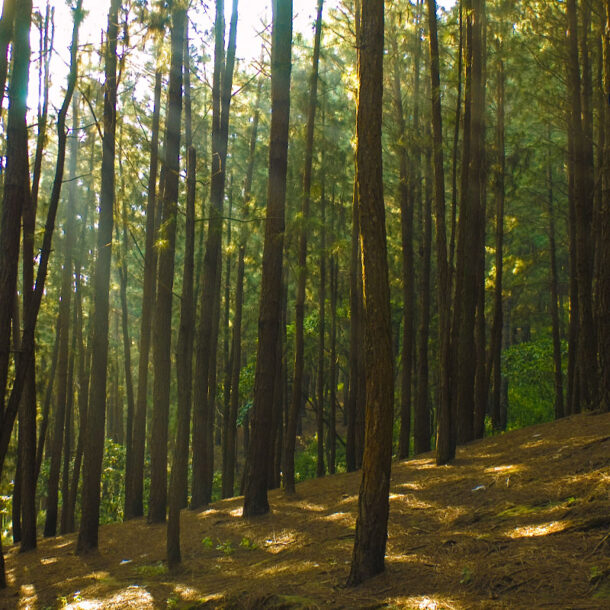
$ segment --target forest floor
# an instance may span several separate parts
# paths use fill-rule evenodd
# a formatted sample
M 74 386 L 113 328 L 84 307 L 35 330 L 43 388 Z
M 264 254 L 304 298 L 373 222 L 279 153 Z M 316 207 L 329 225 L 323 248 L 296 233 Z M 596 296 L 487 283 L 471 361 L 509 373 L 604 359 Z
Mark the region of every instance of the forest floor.
M 241 498 L 217 502 L 201 512 L 182 512 L 182 568 L 170 573 L 165 563 L 165 527 L 138 520 L 100 528 L 100 553 L 81 559 L 74 554 L 75 534 L 41 541 L 36 551 L 20 555 L 14 546 L 7 551 L 8 589 L 0 593 L 0 608 L 329 608 L 418 608 L 422 609 L 521 608 L 610 608 L 610 415 L 581 415 L 500 435 L 461 447 L 452 466 L 435 467 L 432 453 L 393 464 L 386 571 L 357 588 L 345 589 L 354 537 L 360 473 L 343 474 L 299 484 L 294 498 L 275 490 L 270 495 L 272 514 L 248 521 L 241 518 Z

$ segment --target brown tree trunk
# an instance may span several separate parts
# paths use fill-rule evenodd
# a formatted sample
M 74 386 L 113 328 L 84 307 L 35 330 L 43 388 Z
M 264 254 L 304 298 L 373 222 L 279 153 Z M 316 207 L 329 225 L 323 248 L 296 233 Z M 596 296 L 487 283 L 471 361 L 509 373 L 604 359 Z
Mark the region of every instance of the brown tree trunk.
M 267 513 L 269 509 L 267 493 L 269 462 L 271 455 L 269 440 L 272 418 L 272 401 L 275 382 L 275 356 L 280 328 L 282 289 L 282 270 L 287 164 L 288 133 L 290 109 L 290 88 L 292 29 L 292 0 L 278 0 L 273 5 L 272 84 L 272 110 L 269 152 L 269 175 L 259 318 L 259 333 L 255 379 L 252 431 L 244 481 L 244 498 L 243 517 L 250 517 Z
M 495 259 L 494 311 L 490 341 L 490 363 L 489 368 L 493 371 L 492 384 L 491 417 L 492 426 L 494 430 L 501 430 L 501 395 L 502 383 L 501 366 L 503 315 L 503 254 L 505 183 L 505 118 L 504 113 L 505 83 L 504 62 L 501 57 L 498 62 L 497 73 L 498 85 L 496 107 L 496 141 L 497 155 L 495 183 L 496 210 Z M 499 47 L 498 52 L 502 52 Z
M 325 344 L 325 311 L 326 289 L 326 230 L 325 226 L 326 218 L 325 212 L 326 206 L 325 194 L 323 185 L 321 197 L 321 235 L 319 271 L 320 275 L 319 300 L 319 334 L 318 357 L 317 396 L 316 429 L 317 427 L 317 456 L 316 477 L 322 477 L 325 475 L 324 452 L 324 406 L 325 402 L 324 398 L 325 382 L 324 368 Z M 322 158 L 322 166 L 324 166 L 324 158 Z
M 213 427 L 214 405 L 209 402 L 210 393 L 215 396 L 216 389 L 209 386 L 212 369 L 212 363 L 215 359 L 219 310 L 218 306 L 220 286 L 222 232 L 222 213 L 225 189 L 229 118 L 235 51 L 235 41 L 237 21 L 237 0 L 233 0 L 232 11 L 226 62 L 224 56 L 224 1 L 217 0 L 216 5 L 214 72 L 213 80 L 212 151 L 210 201 L 210 217 L 204 261 L 203 282 L 196 363 L 197 374 L 194 386 L 193 453 L 191 508 L 197 508 L 210 502 L 213 471 Z
M 354 586 L 383 570 L 389 509 L 389 489 L 391 464 L 394 385 L 392 340 L 382 175 L 382 148 L 381 144 L 384 19 L 384 4 L 382 0 L 363 2 L 358 68 L 359 86 L 357 122 L 357 183 L 359 194 L 360 235 L 362 244 L 366 337 L 365 343 L 366 381 L 366 424 L 362 482 L 359 495 L 359 508 L 351 569 L 347 584 Z
M 307 243 L 309 211 L 310 205 L 315 119 L 317 104 L 318 72 L 320 49 L 323 0 L 318 0 L 314 47 L 310 80 L 307 121 L 305 129 L 305 155 L 303 175 L 303 194 L 298 242 L 297 286 L 295 304 L 295 348 L 294 375 L 292 387 L 292 396 L 289 410 L 285 441 L 284 486 L 286 492 L 290 494 L 295 493 L 295 482 L 294 459 L 297 430 L 297 422 L 303 389 L 304 347 L 304 333 L 303 329 L 305 313 L 305 300 L 307 269 Z
M 223 455 L 222 498 L 228 498 L 234 495 L 237 445 L 237 419 L 239 403 L 239 382 L 241 367 L 241 332 L 243 301 L 245 258 L 245 252 L 248 232 L 244 225 L 240 232 L 240 242 L 237 275 L 235 290 L 235 302 L 231 356 L 231 391 L 229 415 L 223 440 Z M 244 221 L 249 217 L 252 194 L 252 186 L 260 110 L 262 79 L 258 80 L 257 89 L 250 135 L 248 159 L 243 191 L 243 209 Z
M 401 239 L 403 259 L 402 268 L 403 326 L 401 357 L 401 382 L 400 425 L 398 459 L 406 459 L 409 454 L 411 430 L 413 358 L 414 334 L 414 263 L 413 240 L 413 218 L 414 214 L 412 193 L 414 189 L 410 189 L 408 172 L 409 162 L 406 143 L 402 141 L 406 132 L 406 123 L 403 109 L 401 80 L 402 64 L 394 35 L 392 39 L 394 59 L 393 90 L 393 101 L 397 132 L 401 143 L 398 148 L 399 164 L 399 189 L 401 220 Z M 414 175 L 413 182 L 418 179 Z M 418 166 L 416 160 L 413 166 Z
M 138 383 L 134 414 L 133 437 L 127 440 L 125 502 L 124 519 L 126 520 L 143 515 L 143 488 L 148 382 L 148 375 L 153 307 L 156 293 L 156 277 L 157 255 L 155 245 L 155 236 L 157 197 L 158 150 L 162 75 L 158 68 L 155 74 L 154 103 L 152 123 L 150 160 L 148 186 L 148 196 L 146 214 L 146 229 L 143 280 L 138 369 Z
M 429 403 L 429 368 L 428 351 L 430 316 L 430 283 L 432 236 L 432 206 L 433 176 L 431 150 L 427 150 L 425 154 L 426 162 L 426 183 L 424 199 L 422 243 L 420 247 L 421 251 L 420 291 L 420 321 L 418 333 L 417 382 L 417 389 L 414 412 L 414 450 L 416 454 L 429 451 L 431 439 L 431 423 Z
M 455 365 L 456 421 L 457 443 L 466 443 L 474 438 L 475 376 L 476 367 L 475 350 L 475 326 L 478 291 L 477 287 L 479 263 L 479 226 L 481 214 L 481 194 L 483 107 L 482 66 L 482 0 L 467 0 L 466 7 L 468 12 L 467 63 L 466 98 L 470 104 L 470 142 L 465 134 L 463 185 L 458 226 L 457 268 L 456 273 L 456 300 L 454 310 Z
M 585 409 L 596 408 L 597 378 L 596 339 L 594 331 L 592 297 L 592 284 L 593 258 L 591 233 L 593 196 L 592 187 L 593 162 L 591 144 L 587 144 L 586 137 L 590 130 L 589 122 L 590 104 L 590 73 L 587 74 L 587 63 L 584 64 L 584 74 L 581 80 L 578 47 L 578 24 L 576 0 L 567 0 L 567 26 L 568 58 L 567 62 L 569 93 L 569 122 L 573 137 L 574 199 L 575 224 L 576 268 L 570 271 L 575 273 L 578 292 L 578 357 L 580 400 L 580 408 Z M 586 45 L 583 41 L 583 48 L 587 57 Z M 585 28 L 584 36 L 588 35 Z
M 447 249 L 445 219 L 445 200 L 444 169 L 442 139 L 442 117 L 440 91 L 439 53 L 436 10 L 436 0 L 427 0 L 429 29 L 433 146 L 435 213 L 438 305 L 439 317 L 439 381 L 437 412 L 436 463 L 441 466 L 455 457 L 454 429 L 455 425 L 451 405 L 451 367 L 450 324 L 450 282 L 447 258 Z
M 602 190 L 601 203 L 599 211 L 599 242 L 600 246 L 597 284 L 598 306 L 598 344 L 600 371 L 600 408 L 606 412 L 610 411 L 610 239 L 610 100 L 605 104 L 603 119 L 604 143 L 602 177 Z M 610 0 L 605 0 L 605 27 L 603 37 L 603 83 L 606 101 L 610 99 Z
M 56 170 L 52 186 L 47 215 L 43 235 L 36 281 L 29 307 L 24 322 L 24 329 L 21 341 L 21 352 L 16 360 L 13 385 L 7 406 L 0 423 L 0 476 L 3 466 L 11 436 L 14 421 L 21 398 L 28 370 L 32 365 L 36 323 L 45 284 L 58 204 L 60 198 L 64 167 L 66 142 L 65 123 L 66 116 L 76 83 L 77 69 L 76 57 L 78 41 L 78 29 L 80 22 L 81 12 L 77 9 L 70 49 L 70 67 L 66 93 L 57 118 L 57 133 L 58 137 Z M 31 3 L 27 0 L 20 5 L 21 11 L 17 13 L 15 24 L 16 38 L 20 41 L 15 50 L 15 56 L 26 61 L 15 74 L 15 60 L 11 87 L 19 85 L 19 94 L 27 93 L 27 71 L 29 60 L 29 45 L 26 41 L 31 21 Z M 20 165 L 25 171 L 23 196 L 29 197 L 29 183 L 27 179 L 27 136 L 23 120 L 23 131 L 18 127 L 16 132 L 25 137 L 22 141 L 23 146 L 18 147 L 17 160 L 23 155 Z M 22 107 L 20 94 L 15 97 L 14 91 L 9 91 L 9 96 L 13 101 L 17 100 L 17 107 L 24 110 L 22 116 L 19 112 L 15 118 L 25 117 L 25 99 Z M 0 587 L 5 586 L 3 557 L 0 547 Z M 6 225 L 2 217 L 2 229 Z M 4 387 L 2 387 L 2 401 L 4 397 Z M 9 110 L 9 123 L 12 114 Z M 22 121 L 16 121 L 19 126 Z M 7 179 L 9 174 L 7 166 Z
M 72 106 L 73 114 L 73 138 L 71 142 L 69 172 L 70 177 L 68 203 L 66 213 L 63 249 L 63 265 L 58 319 L 59 329 L 59 349 L 58 360 L 56 405 L 54 413 L 54 428 L 51 452 L 51 459 L 47 489 L 46 516 L 44 531 L 44 537 L 55 536 L 57 528 L 59 483 L 67 405 L 70 391 L 68 381 L 70 333 L 70 312 L 73 288 L 73 260 L 72 252 L 75 238 L 76 202 L 76 167 L 78 151 L 78 140 L 75 134 L 78 124 L 78 106 L 75 101 Z
M 82 554 L 94 551 L 98 545 L 101 470 L 104 446 L 104 435 L 106 412 L 106 390 L 108 355 L 108 323 L 114 196 L 114 175 L 117 83 L 116 79 L 118 22 L 120 0 L 112 0 L 109 11 L 105 63 L 104 124 L 101 180 L 100 211 L 97 240 L 97 255 L 94 279 L 94 304 L 91 379 L 91 403 L 88 415 L 88 428 L 85 446 L 83 469 L 82 515 L 77 545 L 77 553 Z
M 177 5 L 172 12 L 171 43 L 171 59 L 165 139 L 165 160 L 166 174 L 162 208 L 162 238 L 168 243 L 159 253 L 158 287 L 153 324 L 153 407 L 150 442 L 151 458 L 151 479 L 148 520 L 153 523 L 165 521 L 167 500 L 167 465 L 171 354 L 171 329 L 177 211 L 179 184 L 180 131 L 182 108 L 182 80 L 186 9 Z

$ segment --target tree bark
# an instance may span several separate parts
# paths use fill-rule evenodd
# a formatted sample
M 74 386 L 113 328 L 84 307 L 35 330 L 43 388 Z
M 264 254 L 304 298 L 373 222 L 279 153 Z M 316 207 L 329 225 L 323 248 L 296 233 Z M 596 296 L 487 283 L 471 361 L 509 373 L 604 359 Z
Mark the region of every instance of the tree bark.
M 272 77 L 272 110 L 269 152 L 269 173 L 260 306 L 259 311 L 259 326 L 252 429 L 245 475 L 243 516 L 247 518 L 267 513 L 269 509 L 267 492 L 269 463 L 271 456 L 269 441 L 272 419 L 272 401 L 275 382 L 275 355 L 280 328 L 282 289 L 282 268 L 284 237 L 288 134 L 290 110 L 290 88 L 292 29 L 292 0 L 276 0 L 273 5 Z
M 183 61 L 186 9 L 177 4 L 172 12 L 171 43 L 171 59 L 165 139 L 165 160 L 166 174 L 162 208 L 162 222 L 160 234 L 167 245 L 159 252 L 159 262 L 157 296 L 153 324 L 153 407 L 150 442 L 151 456 L 151 479 L 148 520 L 153 523 L 164 522 L 166 518 L 167 492 L 167 465 L 171 356 L 171 333 L 177 205 L 179 190 L 179 163 L 182 104 Z
M 112 0 L 109 11 L 105 63 L 104 124 L 101 180 L 100 211 L 97 240 L 97 255 L 94 280 L 94 305 L 91 380 L 91 402 L 88 417 L 88 428 L 85 446 L 83 469 L 82 514 L 76 553 L 85 554 L 97 549 L 99 520 L 101 471 L 104 447 L 104 436 L 106 413 L 106 390 L 108 355 L 108 331 L 109 289 L 111 265 L 115 175 L 114 171 L 117 85 L 116 74 L 117 59 L 116 52 L 118 32 L 118 16 L 121 0 Z
M 219 311 L 218 307 L 220 286 L 222 232 L 222 214 L 226 177 L 226 165 L 231 94 L 235 53 L 238 0 L 233 0 L 226 63 L 224 52 L 224 1 L 217 0 L 216 5 L 214 72 L 212 98 L 213 111 L 212 122 L 212 151 L 210 201 L 210 218 L 204 260 L 203 283 L 196 363 L 197 374 L 194 387 L 193 452 L 191 509 L 200 507 L 210 502 L 213 471 L 213 425 L 213 405 L 209 399 L 211 393 L 215 396 L 216 389 L 209 386 L 217 344 L 217 334 Z
M 600 408 L 606 412 L 610 411 L 610 239 L 610 0 L 605 0 L 605 27 L 603 35 L 603 83 L 606 101 L 603 118 L 604 140 L 601 205 L 599 211 L 599 242 L 600 246 L 597 285 L 598 301 L 597 305 L 598 315 L 598 344 L 600 371 Z
M 146 212 L 146 229 L 143 280 L 138 371 L 138 382 L 134 416 L 133 437 L 127 441 L 125 500 L 124 520 L 143 516 L 143 485 L 147 411 L 148 375 L 153 307 L 156 293 L 156 278 L 157 256 L 155 240 L 157 197 L 158 150 L 162 75 L 159 68 L 155 73 L 154 100 L 152 123 L 150 160 L 148 184 L 148 196 Z
M 383 570 L 389 509 L 389 490 L 392 448 L 393 396 L 394 385 L 392 340 L 382 175 L 382 148 L 381 144 L 384 22 L 384 5 L 382 0 L 363 2 L 361 42 L 358 65 L 359 86 L 357 120 L 357 180 L 363 264 L 362 270 L 365 300 L 366 423 L 362 481 L 359 496 L 359 507 L 351 569 L 347 584 L 354 586 Z
M 307 120 L 305 131 L 305 153 L 303 175 L 303 197 L 299 222 L 297 282 L 295 305 L 295 353 L 292 395 L 288 417 L 285 444 L 284 481 L 285 491 L 290 494 L 295 493 L 295 482 L 294 459 L 297 430 L 297 422 L 303 389 L 304 347 L 304 336 L 305 298 L 307 274 L 307 241 L 309 213 L 311 198 L 311 189 L 315 119 L 317 104 L 318 72 L 321 37 L 321 27 L 323 0 L 318 0 L 313 52 L 308 103 Z
M 450 298 L 451 292 L 447 252 L 445 217 L 445 199 L 444 168 L 442 138 L 442 117 L 440 91 L 440 70 L 436 9 L 436 0 L 427 0 L 429 30 L 433 142 L 436 249 L 437 280 L 439 321 L 439 380 L 437 414 L 436 457 L 437 465 L 446 464 L 455 457 L 454 427 L 455 425 L 452 411 L 451 384 Z
M 503 252 L 505 189 L 505 118 L 504 114 L 505 84 L 504 62 L 501 57 L 498 62 L 497 71 L 496 130 L 496 141 L 497 155 L 495 183 L 496 210 L 495 217 L 496 226 L 495 241 L 495 274 L 494 297 L 494 310 L 490 341 L 490 368 L 493 372 L 492 385 L 491 417 L 493 430 L 501 430 L 501 395 L 502 383 L 501 366 L 503 315 Z M 501 52 L 500 44 L 497 51 Z

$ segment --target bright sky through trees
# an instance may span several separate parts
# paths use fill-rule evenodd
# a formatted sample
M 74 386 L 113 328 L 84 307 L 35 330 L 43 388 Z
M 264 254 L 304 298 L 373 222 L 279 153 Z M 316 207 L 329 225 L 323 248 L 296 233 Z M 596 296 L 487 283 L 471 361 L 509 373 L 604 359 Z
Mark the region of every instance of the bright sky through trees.
M 261 45 L 260 34 L 264 29 L 264 24 L 271 21 L 271 4 L 269 0 L 242 0 L 239 4 L 239 14 L 237 44 L 237 57 L 246 61 L 258 60 Z M 55 7 L 55 56 L 52 63 L 52 86 L 63 86 L 67 68 L 68 48 L 72 31 L 72 21 L 66 0 L 49 0 L 50 6 Z M 87 13 L 80 31 L 80 45 L 92 44 L 98 45 L 101 38 L 101 33 L 106 27 L 109 0 L 84 0 L 83 7 Z M 197 39 L 212 28 L 214 17 L 214 2 L 195 4 L 189 12 L 189 18 L 196 28 L 191 28 L 191 36 L 193 44 L 197 45 Z M 315 0 L 294 0 L 295 32 L 299 32 L 311 39 L 315 17 L 316 4 Z M 46 0 L 34 0 L 34 12 L 42 14 L 44 19 Z M 37 104 L 37 87 L 30 87 L 30 108 L 35 108 Z M 326 0 L 324 10 L 326 15 L 330 9 L 339 5 L 341 0 Z M 38 30 L 32 28 L 32 49 L 38 49 Z M 438 0 L 438 6 L 448 8 L 455 4 L 455 0 Z M 225 0 L 225 9 L 228 29 L 231 7 L 231 0 Z M 213 54 L 213 47 L 209 46 L 208 54 Z M 32 70 L 37 70 L 35 61 L 32 66 Z

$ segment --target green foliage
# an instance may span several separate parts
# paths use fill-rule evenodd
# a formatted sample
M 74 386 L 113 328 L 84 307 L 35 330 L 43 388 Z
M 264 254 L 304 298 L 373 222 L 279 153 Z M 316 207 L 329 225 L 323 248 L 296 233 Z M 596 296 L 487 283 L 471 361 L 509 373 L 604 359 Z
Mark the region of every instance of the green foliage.
M 503 374 L 507 377 L 509 390 L 508 429 L 515 429 L 552 420 L 554 416 L 554 377 L 553 348 L 551 339 L 545 338 L 535 341 L 516 344 L 503 351 L 502 366 Z M 568 345 L 564 343 L 561 348 L 565 355 Z M 568 360 L 564 356 L 563 363 Z
M 240 542 L 240 547 L 241 547 L 247 550 L 255 550 L 259 547 L 258 546 L 254 541 L 244 536 Z

